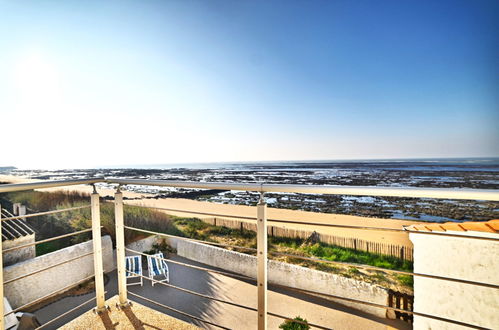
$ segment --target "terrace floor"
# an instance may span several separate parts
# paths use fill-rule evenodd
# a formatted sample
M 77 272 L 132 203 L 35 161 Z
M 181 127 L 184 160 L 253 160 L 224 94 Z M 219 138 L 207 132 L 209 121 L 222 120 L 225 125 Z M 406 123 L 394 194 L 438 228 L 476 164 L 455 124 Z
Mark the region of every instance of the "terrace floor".
M 391 320 L 376 317 L 366 313 L 320 298 L 276 288 L 269 285 L 268 297 L 269 311 L 285 316 L 293 317 L 300 316 L 313 323 L 336 330 L 347 329 L 412 329 L 411 325 L 400 320 Z M 144 280 L 144 286 L 128 286 L 129 291 L 192 315 L 232 329 L 256 329 L 256 313 L 251 311 L 200 297 L 158 284 L 152 287 L 150 281 Z M 170 284 L 177 286 L 221 299 L 256 308 L 256 290 L 254 283 L 240 280 L 225 276 L 170 263 Z M 72 297 L 66 297 L 42 307 L 34 312 L 38 319 L 42 324 L 89 299 L 95 293 L 91 292 L 84 296 Z M 129 299 L 133 301 L 135 306 L 145 306 L 175 318 L 203 328 L 214 329 L 216 328 L 202 323 L 129 295 Z M 44 329 L 58 329 L 85 312 L 92 309 L 94 301 L 54 323 Z M 117 275 L 115 270 L 108 275 L 110 279 L 105 287 L 108 299 L 117 295 Z M 280 318 L 268 316 L 268 329 L 276 329 L 284 321 Z M 122 329 L 116 325 L 117 319 L 112 318 L 116 309 L 114 304 L 110 304 L 112 308 L 108 329 Z M 172 259 L 190 264 L 213 268 L 175 255 Z M 132 329 L 148 329 L 144 325 L 136 327 L 128 327 Z M 126 322 L 126 318 L 120 315 L 119 322 Z M 165 329 L 165 326 L 156 326 L 150 329 Z M 152 324 L 147 317 L 145 323 Z M 83 329 L 93 329 L 93 327 L 87 327 Z M 66 325 L 63 329 L 69 329 Z
M 98 315 L 91 310 L 86 312 L 59 329 L 64 330 L 85 330 L 92 329 L 99 330 L 114 329 L 118 330 L 135 329 L 161 329 L 168 330 L 172 329 L 185 330 L 195 330 L 200 328 L 182 321 L 134 302 L 131 306 L 121 309 L 115 308 L 116 304 L 119 300 L 117 295 L 105 302 L 111 309 Z

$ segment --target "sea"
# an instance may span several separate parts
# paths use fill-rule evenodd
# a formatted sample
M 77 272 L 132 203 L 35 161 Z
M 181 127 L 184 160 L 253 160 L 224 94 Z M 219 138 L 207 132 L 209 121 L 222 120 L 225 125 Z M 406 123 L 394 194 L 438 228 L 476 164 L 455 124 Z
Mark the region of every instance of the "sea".
M 204 163 L 122 165 L 84 169 L 14 169 L 8 173 L 42 180 L 57 180 L 100 177 L 196 181 L 201 182 L 261 183 L 395 187 L 409 187 L 499 189 L 499 157 L 483 158 L 397 159 L 349 160 L 283 161 Z M 309 211 L 438 222 L 453 221 L 472 221 L 499 218 L 499 206 L 498 202 L 368 197 L 369 196 L 332 196 L 305 194 L 269 194 L 266 195 L 272 207 L 299 209 Z M 249 205 L 253 205 L 258 198 L 257 194 L 237 191 L 212 191 L 204 193 L 198 190 L 163 187 L 129 185 L 124 188 L 136 192 L 152 194 L 157 198 L 168 197 L 194 199 L 218 203 Z

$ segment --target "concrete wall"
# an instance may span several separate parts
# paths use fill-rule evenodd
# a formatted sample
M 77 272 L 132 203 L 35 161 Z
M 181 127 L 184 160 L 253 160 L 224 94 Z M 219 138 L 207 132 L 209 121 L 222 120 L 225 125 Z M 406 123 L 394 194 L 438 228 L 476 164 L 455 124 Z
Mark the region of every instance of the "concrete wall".
M 153 235 L 148 237 L 134 242 L 126 245 L 127 248 L 137 251 L 142 252 L 147 251 L 152 249 L 154 244 L 158 244 L 163 240 L 165 240 L 168 245 L 174 249 L 177 249 L 178 242 L 183 240 L 182 239 L 172 238 L 168 238 L 157 235 Z
M 94 271 L 93 254 L 87 256 L 18 280 L 4 285 L 4 292 L 12 307 L 16 308 L 37 299 L 77 282 L 93 274 Z M 4 268 L 4 281 L 6 281 L 47 267 L 61 262 L 87 253 L 93 251 L 92 241 L 89 241 L 75 245 L 9 266 Z M 104 271 L 108 272 L 115 268 L 113 257 L 113 253 L 111 237 L 107 235 L 102 237 L 102 246 Z
M 7 266 L 29 259 L 36 257 L 36 248 L 33 244 L 33 246 L 28 247 L 11 251 L 3 254 L 3 267 Z M 34 242 L 35 240 L 35 234 L 20 237 L 15 239 L 9 240 L 2 242 L 2 249 L 6 249 Z
M 158 235 L 153 235 L 126 245 L 127 248 L 137 251 L 142 252 L 146 251 L 151 250 L 153 245 L 159 243 L 161 239 Z M 128 254 L 130 252 L 126 251 L 127 255 Z
M 320 293 L 336 295 L 374 303 L 386 305 L 388 300 L 388 291 L 378 286 L 329 273 L 310 269 L 286 263 L 269 260 L 268 265 L 268 277 L 269 283 L 276 283 L 296 288 L 310 290 Z M 192 260 L 240 274 L 256 278 L 257 270 L 257 258 L 252 256 L 207 245 L 198 243 L 179 240 L 177 243 L 177 251 L 178 255 Z M 385 309 L 352 303 L 340 300 L 335 300 L 337 302 L 363 311 L 381 317 L 385 317 L 387 313 Z
M 410 234 L 410 238 L 414 245 L 414 272 L 494 284 L 499 286 L 499 242 L 457 237 L 448 237 L 419 234 Z M 438 316 L 487 328 L 499 328 L 499 294 L 497 289 L 481 287 L 472 285 L 426 278 L 414 277 L 415 300 L 414 305 L 414 311 Z M 457 325 L 418 316 L 414 316 L 414 329 L 466 329 Z M 499 234 L 476 232 L 452 232 L 455 234 L 493 237 L 497 238 Z

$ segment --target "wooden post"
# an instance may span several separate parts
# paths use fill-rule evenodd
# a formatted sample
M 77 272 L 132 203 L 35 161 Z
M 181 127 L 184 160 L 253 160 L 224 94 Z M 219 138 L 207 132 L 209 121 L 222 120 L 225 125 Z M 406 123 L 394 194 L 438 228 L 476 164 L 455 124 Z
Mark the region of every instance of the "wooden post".
M 257 205 L 257 266 L 258 270 L 257 274 L 258 306 L 258 330 L 267 330 L 267 224 L 266 205 L 262 192 L 260 199 Z
M 4 313 L 5 315 L 4 306 L 4 298 L 3 277 L 3 254 L 2 250 L 3 248 L 2 244 L 3 244 L 1 240 L 0 241 L 0 312 L 1 310 L 0 317 L 0 328 L 1 330 L 5 329 L 5 322 Z M 0 234 L 2 230 L 1 211 L 1 204 L 0 206 Z
M 408 295 L 404 294 L 403 297 L 403 309 L 407 311 L 409 310 L 408 307 Z M 404 313 L 403 316 L 404 321 L 406 321 L 406 323 L 409 319 L 409 315 L 408 313 Z
M 118 186 L 118 188 L 114 196 L 115 210 L 115 222 L 116 244 L 117 265 L 118 277 L 119 305 L 122 307 L 128 304 L 127 294 L 125 260 L 125 249 L 124 226 L 123 201 L 123 195 Z
M 103 266 L 102 257 L 101 226 L 100 219 L 100 204 L 99 197 L 94 185 L 94 191 L 91 195 L 91 205 L 92 227 L 92 238 L 93 242 L 94 262 L 95 282 L 96 296 L 96 305 L 95 312 L 99 313 L 106 309 L 105 303 L 104 288 Z
M 399 309 L 401 308 L 401 304 L 400 303 L 401 297 L 399 292 L 397 292 L 395 297 L 396 299 L 396 305 L 395 307 Z M 394 313 L 396 314 L 396 318 L 399 319 L 400 319 L 402 315 L 401 312 L 397 311 Z

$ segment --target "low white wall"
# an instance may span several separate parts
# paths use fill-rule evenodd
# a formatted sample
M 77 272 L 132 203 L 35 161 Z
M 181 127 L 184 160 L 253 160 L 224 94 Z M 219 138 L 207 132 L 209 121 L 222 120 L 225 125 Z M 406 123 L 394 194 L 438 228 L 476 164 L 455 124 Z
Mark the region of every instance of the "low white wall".
M 175 238 L 164 237 L 157 235 L 153 235 L 148 237 L 134 242 L 126 245 L 127 248 L 140 252 L 148 251 L 152 249 L 154 244 L 159 244 L 163 239 L 171 247 L 174 249 L 177 249 L 178 242 L 183 240 Z
M 160 239 L 160 237 L 156 235 L 154 235 L 128 244 L 127 243 L 126 248 L 127 248 L 140 252 L 151 250 L 153 245 L 159 243 Z M 128 251 L 125 252 L 128 253 Z
M 499 242 L 493 241 L 455 237 L 436 236 L 420 234 L 410 234 L 410 238 L 414 245 L 414 272 L 499 285 Z M 434 315 L 486 328 L 499 328 L 499 294 L 497 289 L 483 287 L 467 284 L 420 277 L 415 276 L 414 281 L 414 311 L 427 314 Z M 465 329 L 467 328 L 453 324 L 414 315 L 414 329 Z M 453 232 L 454 234 L 493 237 L 497 238 L 499 234 L 476 232 Z
M 269 260 L 268 265 L 268 280 L 270 284 L 275 283 L 325 294 L 335 295 L 379 304 L 386 305 L 388 300 L 388 291 L 378 286 L 333 274 L 315 270 L 291 264 Z M 178 255 L 195 261 L 226 270 L 251 277 L 256 279 L 257 269 L 257 259 L 256 257 L 203 244 L 181 240 L 177 242 L 177 251 Z M 331 299 L 341 304 L 349 306 L 380 317 L 386 317 L 386 309 L 379 308 L 338 300 Z
M 38 273 L 4 285 L 4 293 L 13 308 L 16 308 L 77 282 L 93 274 L 94 268 L 93 254 L 81 258 Z M 6 281 L 36 271 L 72 258 L 74 258 L 93 251 L 92 241 L 88 241 L 83 243 L 78 244 L 50 253 L 9 266 L 4 268 L 4 281 Z M 115 268 L 113 258 L 113 253 L 111 237 L 107 235 L 102 237 L 102 248 L 104 271 L 107 272 Z
M 33 246 L 28 247 L 11 251 L 3 254 L 3 267 L 7 266 L 29 259 L 36 257 L 36 248 L 33 244 Z M 7 249 L 35 242 L 35 234 L 31 234 L 14 239 L 2 242 L 2 249 L 6 250 Z

